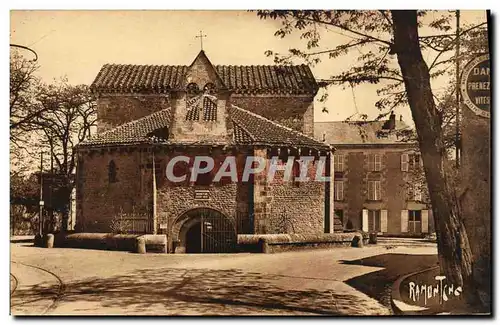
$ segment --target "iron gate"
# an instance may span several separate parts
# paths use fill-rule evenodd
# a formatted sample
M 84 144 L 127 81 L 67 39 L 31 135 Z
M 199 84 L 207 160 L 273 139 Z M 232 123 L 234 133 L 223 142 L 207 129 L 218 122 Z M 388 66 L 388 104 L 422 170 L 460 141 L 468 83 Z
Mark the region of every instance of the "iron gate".
M 193 218 L 198 221 L 189 228 L 198 233 L 193 233 L 194 236 L 200 236 L 199 244 L 194 243 L 200 247 L 192 250 L 192 252 L 211 253 L 223 253 L 234 252 L 236 249 L 236 244 L 237 240 L 236 229 L 232 221 L 223 214 L 215 210 L 207 208 L 199 208 L 188 212 L 188 218 Z M 190 243 L 186 243 L 187 246 L 191 246 Z M 187 238 L 185 239 L 188 241 L 191 239 Z M 199 226 L 195 227 L 197 223 Z M 195 243 L 198 240 L 194 240 Z
M 203 209 L 200 211 L 201 217 L 201 253 L 222 253 L 235 251 L 236 245 L 236 233 L 235 228 L 231 221 L 221 213 L 210 209 Z

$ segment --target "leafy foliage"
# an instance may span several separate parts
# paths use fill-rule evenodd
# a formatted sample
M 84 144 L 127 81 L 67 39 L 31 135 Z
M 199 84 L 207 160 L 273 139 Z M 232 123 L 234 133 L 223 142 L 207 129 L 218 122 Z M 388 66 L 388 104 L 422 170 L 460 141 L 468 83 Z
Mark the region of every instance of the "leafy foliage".
M 71 192 L 74 187 L 74 174 L 77 162 L 74 148 L 77 143 L 89 137 L 96 121 L 96 107 L 94 99 L 87 85 L 70 85 L 66 79 L 49 84 L 43 83 L 36 75 L 39 66 L 34 62 L 27 60 L 16 52 L 12 52 L 10 63 L 10 131 L 11 177 L 14 181 L 11 188 L 11 193 L 16 192 L 15 196 L 29 198 L 29 193 L 22 191 L 17 178 L 11 176 L 26 177 L 39 169 L 39 156 L 41 152 L 45 153 L 43 164 L 45 174 L 48 166 L 53 164 L 53 173 L 59 181 L 53 187 L 53 195 L 56 201 L 54 206 L 60 207 L 63 214 L 68 213 Z M 39 183 L 31 180 L 31 184 Z
M 278 37 L 283 38 L 298 33 L 300 38 L 305 41 L 305 49 L 290 48 L 288 53 L 278 53 L 268 49 L 265 54 L 274 58 L 275 63 L 288 64 L 297 59 L 313 66 L 325 60 L 346 56 L 352 57 L 354 64 L 341 72 L 319 81 L 320 86 L 325 88 L 331 85 L 342 85 L 355 86 L 363 83 L 376 84 L 380 86 L 377 92 L 379 99 L 374 105 L 381 110 L 390 111 L 400 106 L 408 105 L 407 98 L 402 76 L 394 55 L 396 51 L 392 34 L 393 24 L 390 11 L 385 10 L 261 10 L 256 13 L 262 19 L 270 19 L 279 20 L 282 25 L 274 34 Z M 426 51 L 432 62 L 429 67 L 432 78 L 440 77 L 450 70 L 450 66 L 454 61 L 454 57 L 447 54 L 454 49 L 456 41 L 452 25 L 454 18 L 454 12 L 418 11 L 419 26 L 429 31 L 430 35 L 423 36 L 419 39 L 422 51 Z M 468 26 L 461 31 L 461 41 L 465 38 L 472 38 L 477 29 L 485 24 Z M 340 44 L 329 44 L 328 33 L 337 33 L 346 40 Z

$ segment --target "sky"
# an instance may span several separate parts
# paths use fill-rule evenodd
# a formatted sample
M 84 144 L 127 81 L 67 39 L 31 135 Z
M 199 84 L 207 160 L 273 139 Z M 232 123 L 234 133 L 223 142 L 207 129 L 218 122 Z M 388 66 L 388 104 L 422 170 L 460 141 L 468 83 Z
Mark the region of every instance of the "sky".
M 273 64 L 273 59 L 263 54 L 267 50 L 283 53 L 292 47 L 303 47 L 304 41 L 295 36 L 282 39 L 273 36 L 279 25 L 276 21 L 259 19 L 255 12 L 237 11 L 154 11 L 150 10 L 130 11 L 11 11 L 10 34 L 10 42 L 28 46 L 38 53 L 40 69 L 37 74 L 47 83 L 65 76 L 71 84 L 91 84 L 103 64 L 109 63 L 128 64 L 148 64 L 189 65 L 200 50 L 200 40 L 195 37 L 202 30 L 205 35 L 203 47 L 213 64 L 236 65 L 254 65 Z M 378 98 L 376 91 L 378 87 L 373 85 L 365 85 L 353 89 L 336 86 L 328 88 L 329 98 L 325 104 L 317 102 L 315 106 L 315 121 L 343 120 L 357 112 L 368 115 L 373 120 L 380 112 L 374 105 Z M 317 79 L 326 79 L 331 75 L 342 71 L 353 64 L 353 58 L 348 56 L 324 62 L 311 68 Z M 486 20 L 485 11 L 461 11 L 461 19 L 463 24 L 482 22 Z M 325 29 L 323 40 L 327 46 L 339 44 L 346 40 L 345 36 Z M 412 124 L 409 108 L 399 108 L 395 113 L 402 116 L 408 124 Z M 446 81 L 433 82 L 433 87 L 437 89 L 442 88 Z M 328 108 L 328 113 L 321 112 L 324 105 Z

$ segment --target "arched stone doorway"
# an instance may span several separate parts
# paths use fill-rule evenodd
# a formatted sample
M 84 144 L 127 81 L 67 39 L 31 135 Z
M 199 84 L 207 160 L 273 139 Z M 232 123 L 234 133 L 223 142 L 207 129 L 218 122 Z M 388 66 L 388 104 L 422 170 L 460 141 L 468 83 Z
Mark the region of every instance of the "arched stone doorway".
M 177 232 L 178 246 L 175 252 L 196 253 L 219 253 L 234 252 L 236 247 L 236 229 L 232 220 L 222 213 L 216 210 L 208 208 L 195 208 L 184 213 L 178 218 L 174 227 L 174 233 Z

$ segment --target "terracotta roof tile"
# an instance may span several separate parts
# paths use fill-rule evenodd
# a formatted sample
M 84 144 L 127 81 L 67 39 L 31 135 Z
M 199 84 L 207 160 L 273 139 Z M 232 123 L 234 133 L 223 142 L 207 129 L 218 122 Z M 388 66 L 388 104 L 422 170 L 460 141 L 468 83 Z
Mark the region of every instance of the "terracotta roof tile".
M 282 145 L 300 147 L 305 147 L 327 149 L 328 145 L 318 141 L 299 132 L 272 121 L 250 111 L 231 105 L 229 110 L 229 114 L 234 123 L 235 123 L 242 127 L 252 138 L 252 144 L 278 145 Z
M 233 137 L 234 144 L 249 145 L 288 146 L 325 150 L 329 149 L 328 145 L 318 141 L 301 133 L 269 120 L 259 115 L 232 105 L 228 110 L 229 117 L 233 124 Z M 160 141 L 167 144 L 176 144 L 176 142 L 171 142 L 166 139 L 153 139 L 158 130 L 170 128 L 171 114 L 170 107 L 142 118 L 119 126 L 99 134 L 90 139 L 78 144 L 82 147 L 97 146 L 107 146 L 157 142 Z
M 316 94 L 318 86 L 310 69 L 307 65 L 285 66 L 281 65 L 265 66 L 231 66 L 220 65 L 214 67 L 227 88 L 237 93 L 275 93 L 298 94 Z M 156 65 L 136 65 L 106 64 L 100 70 L 91 86 L 92 91 L 103 93 L 122 92 L 142 92 L 163 93 L 168 92 L 172 89 L 178 89 L 180 83 L 188 68 L 187 66 Z
M 98 134 L 88 140 L 84 141 L 79 144 L 81 146 L 103 145 L 122 144 L 126 144 L 147 143 L 151 141 L 151 134 L 155 131 L 170 126 L 171 114 L 170 107 L 130 122 L 121 125 L 114 128 Z

